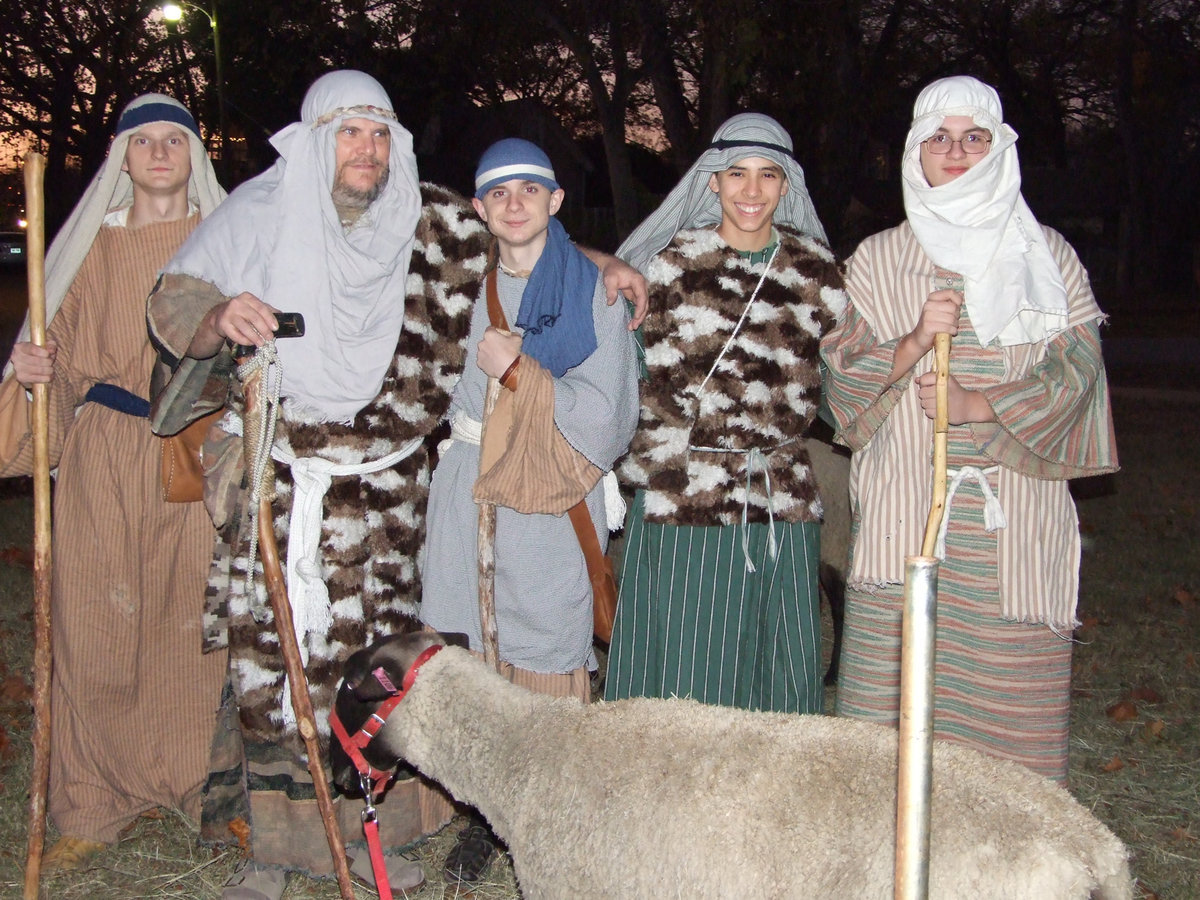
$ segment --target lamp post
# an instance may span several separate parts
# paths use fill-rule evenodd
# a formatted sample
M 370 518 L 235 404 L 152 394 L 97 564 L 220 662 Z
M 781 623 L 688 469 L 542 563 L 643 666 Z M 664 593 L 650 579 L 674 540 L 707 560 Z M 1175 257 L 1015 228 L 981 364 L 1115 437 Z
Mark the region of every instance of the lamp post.
M 161 8 L 164 19 L 169 22 L 178 22 L 182 19 L 184 6 L 203 14 L 210 24 L 213 42 L 215 77 L 217 95 L 219 128 L 220 168 L 223 181 L 228 184 L 230 173 L 228 155 L 228 131 L 226 114 L 225 89 L 218 23 L 216 0 L 209 0 L 209 9 L 184 0 L 165 3 Z

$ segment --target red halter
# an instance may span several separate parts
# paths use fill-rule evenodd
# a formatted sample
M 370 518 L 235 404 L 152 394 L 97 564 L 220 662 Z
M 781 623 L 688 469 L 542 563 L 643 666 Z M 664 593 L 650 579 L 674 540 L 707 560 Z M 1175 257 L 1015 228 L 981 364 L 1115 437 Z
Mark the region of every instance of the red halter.
M 385 725 L 388 717 L 412 687 L 420 667 L 443 648 L 436 644 L 429 647 L 419 655 L 405 675 L 400 689 L 396 689 L 382 668 L 378 668 L 371 673 L 391 694 L 364 723 L 358 732 L 351 736 L 336 713 L 336 707 L 330 710 L 331 728 L 358 771 L 369 803 L 381 793 L 394 774 L 393 770 L 379 770 L 370 765 L 361 752 Z M 367 792 L 367 781 L 371 786 Z
M 379 839 L 377 815 L 373 800 L 381 794 L 395 772 L 377 770 L 367 762 L 362 752 L 383 726 L 391 713 L 411 688 L 420 667 L 442 649 L 442 645 L 432 645 L 420 654 L 405 675 L 400 689 L 396 689 L 381 666 L 371 673 L 391 695 L 367 720 L 359 731 L 351 738 L 336 712 L 336 703 L 330 712 L 330 723 L 334 733 L 359 772 L 360 783 L 364 792 L 365 808 L 362 814 L 363 827 L 380 900 L 394 900 Z

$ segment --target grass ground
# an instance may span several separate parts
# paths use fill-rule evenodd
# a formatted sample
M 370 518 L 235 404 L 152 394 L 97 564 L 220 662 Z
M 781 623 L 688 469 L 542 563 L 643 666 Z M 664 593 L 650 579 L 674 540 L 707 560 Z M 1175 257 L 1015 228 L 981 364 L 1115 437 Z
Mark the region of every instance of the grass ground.
M 1200 897 L 1200 525 L 1200 473 L 1192 462 L 1200 439 L 1200 407 L 1194 358 L 1190 369 L 1169 369 L 1135 354 L 1115 377 L 1114 411 L 1123 469 L 1119 475 L 1075 484 L 1085 542 L 1072 709 L 1070 790 L 1129 845 L 1143 900 L 1195 900 Z M 30 505 L 27 482 L 0 480 L 0 899 L 22 896 L 30 758 L 29 676 L 31 657 Z M 126 900 L 130 898 L 219 899 L 221 885 L 238 863 L 237 854 L 198 847 L 193 824 L 174 811 L 164 810 L 135 822 L 120 841 L 84 871 L 43 880 L 42 897 L 66 900 Z M 1200 335 L 1200 309 L 1193 304 L 1166 317 L 1135 323 L 1123 316 L 1111 326 L 1112 339 Z M 445 884 L 437 873 L 456 830 L 455 824 L 412 850 L 424 862 L 428 881 L 412 900 L 439 900 L 469 896 Z M 470 895 L 478 900 L 508 900 L 519 897 L 509 864 L 503 860 Z M 339 895 L 333 882 L 295 878 L 284 895 L 287 900 L 331 900 Z M 10 339 L 20 318 L 5 315 L 0 332 Z M 21 290 L 8 276 L 0 286 L 5 297 Z M 358 898 L 375 897 L 374 892 L 360 887 Z

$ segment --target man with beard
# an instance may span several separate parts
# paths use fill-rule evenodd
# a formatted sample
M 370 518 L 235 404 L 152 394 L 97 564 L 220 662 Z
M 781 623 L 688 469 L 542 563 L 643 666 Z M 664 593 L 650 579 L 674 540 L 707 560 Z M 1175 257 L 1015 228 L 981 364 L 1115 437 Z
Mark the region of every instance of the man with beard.
M 289 595 L 318 724 L 323 731 L 343 660 L 377 637 L 415 628 L 420 590 L 414 561 L 422 543 L 429 468 L 423 441 L 447 412 L 450 391 L 462 370 L 471 310 L 486 268 L 488 233 L 462 198 L 445 189 L 418 184 L 411 136 L 397 121 L 389 98 L 377 81 L 361 72 L 339 71 L 320 77 L 306 93 L 300 119 L 271 139 L 282 157 L 271 170 L 238 188 L 222 211 L 173 258 L 149 307 L 149 325 L 170 378 L 156 398 L 151 425 L 165 434 L 227 403 L 223 439 L 206 444 L 206 501 L 220 532 L 210 585 L 205 634 L 211 647 L 230 646 L 230 676 L 204 804 L 203 837 L 229 841 L 239 819 L 250 824 L 251 862 L 224 891 L 225 900 L 270 900 L 282 894 L 287 869 L 328 875 L 332 866 L 291 705 L 265 589 L 254 573 L 249 484 L 259 473 L 246 467 L 238 437 L 244 403 L 234 375 L 233 345 L 261 347 L 278 326 L 281 309 L 304 315 L 306 335 L 278 342 L 280 413 L 272 451 L 278 465 L 273 506 L 276 534 L 287 559 Z M 447 809 L 413 778 L 392 787 L 380 822 L 384 847 L 398 848 L 444 824 Z M 394 858 L 388 872 L 394 888 L 411 889 L 424 878 L 419 866 Z M 340 798 L 335 803 L 344 834 L 358 834 L 360 806 Z M 370 864 L 364 852 L 352 870 L 369 878 Z M 627 278 L 637 275 L 615 260 L 609 267 Z

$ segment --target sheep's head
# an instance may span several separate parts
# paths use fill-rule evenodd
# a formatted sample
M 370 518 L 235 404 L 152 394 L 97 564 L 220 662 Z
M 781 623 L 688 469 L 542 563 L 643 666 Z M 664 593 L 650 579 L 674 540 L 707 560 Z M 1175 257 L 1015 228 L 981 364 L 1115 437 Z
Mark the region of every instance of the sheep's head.
M 402 684 L 407 673 L 423 652 L 434 646 L 456 645 L 466 647 L 468 642 L 464 635 L 429 632 L 414 632 L 386 638 L 355 653 L 346 661 L 334 708 L 346 731 L 353 736 L 376 710 L 395 693 L 395 686 Z M 333 736 L 330 742 L 330 760 L 334 783 L 342 792 L 350 796 L 362 796 L 358 770 L 337 737 Z M 381 746 L 382 742 L 372 741 L 360 750 L 367 763 L 377 770 L 388 771 L 400 765 L 401 759 L 390 754 Z

